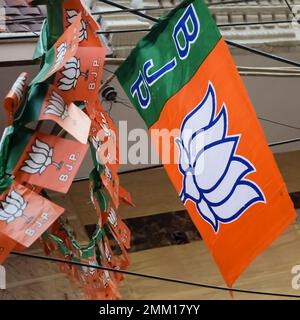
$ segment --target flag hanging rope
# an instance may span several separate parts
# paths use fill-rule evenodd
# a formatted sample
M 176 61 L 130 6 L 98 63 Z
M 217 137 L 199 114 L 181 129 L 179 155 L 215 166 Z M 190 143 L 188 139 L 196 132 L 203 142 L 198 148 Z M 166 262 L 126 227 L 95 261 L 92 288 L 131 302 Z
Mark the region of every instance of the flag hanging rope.
M 276 20 L 272 21 L 250 22 L 240 22 L 234 23 L 220 24 L 216 25 L 220 28 L 228 27 L 247 26 L 254 26 L 258 25 L 259 26 L 277 24 L 284 24 L 293 22 L 293 20 Z M 96 33 L 98 34 L 109 34 L 128 33 L 143 32 L 147 32 L 151 30 L 151 28 L 145 28 L 141 29 L 130 29 L 108 30 L 101 30 Z M 10 23 L 13 22 L 23 23 L 26 22 L 36 21 L 36 19 L 30 18 L 22 18 L 18 19 L 14 19 L 10 20 Z M 13 36 L 15 37 L 1 37 L 0 40 L 9 39 L 14 39 L 17 37 Z M 36 32 L 28 31 L 34 33 L 37 37 L 39 36 L 38 32 Z M 33 38 L 35 37 L 30 36 Z M 24 28 L 26 27 L 25 25 Z
M 171 6 L 169 7 L 152 7 L 134 8 L 136 9 L 131 8 L 119 10 L 115 10 L 101 11 L 93 12 L 92 15 L 105 15 L 123 13 L 143 12 L 144 11 L 154 11 L 161 10 L 165 11 L 174 9 L 175 8 Z M 237 0 L 235 1 L 224 1 L 209 3 L 206 5 L 209 7 L 219 6 L 226 5 L 233 5 L 241 3 L 247 3 L 256 2 L 258 5 L 257 1 L 258 2 L 257 0 Z
M 285 294 L 284 293 L 266 292 L 250 290 L 230 288 L 199 283 L 177 279 L 158 276 L 129 271 L 100 266 L 96 265 L 92 265 L 80 262 L 72 261 L 56 258 L 31 254 L 18 252 L 11 252 L 13 255 L 52 262 L 61 263 L 83 267 L 91 268 L 113 272 L 131 276 L 145 278 L 173 283 L 186 285 L 193 286 L 215 290 L 240 293 L 247 294 L 261 295 L 281 297 L 290 298 L 295 298 L 299 299 L 300 297 L 299 295 Z

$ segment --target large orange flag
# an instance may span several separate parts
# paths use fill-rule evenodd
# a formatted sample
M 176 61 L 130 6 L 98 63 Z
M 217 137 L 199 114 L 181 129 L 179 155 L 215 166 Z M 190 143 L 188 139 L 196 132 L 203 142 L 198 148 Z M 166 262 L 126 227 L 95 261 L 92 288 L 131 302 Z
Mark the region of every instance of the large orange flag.
M 132 102 L 145 121 L 149 128 L 150 133 L 162 129 L 173 134 L 169 149 L 155 141 L 166 170 L 189 214 L 211 252 L 228 286 L 231 287 L 236 279 L 255 257 L 262 251 L 297 217 L 285 185 L 274 160 L 252 106 L 229 51 L 216 26 L 205 4 L 200 0 L 186 0 L 153 27 L 149 34 L 141 40 L 126 61 L 117 71 L 118 78 Z M 167 153 L 170 157 L 166 160 L 163 154 Z

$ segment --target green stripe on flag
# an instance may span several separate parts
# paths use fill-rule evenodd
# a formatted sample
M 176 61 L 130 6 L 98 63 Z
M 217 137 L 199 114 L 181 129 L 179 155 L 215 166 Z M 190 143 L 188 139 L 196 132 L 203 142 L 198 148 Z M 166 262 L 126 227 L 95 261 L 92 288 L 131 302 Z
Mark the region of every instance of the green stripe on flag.
M 47 18 L 46 18 L 43 23 L 41 29 L 40 35 L 33 55 L 33 60 L 37 59 L 41 57 L 47 52 L 48 48 L 48 22 Z
M 161 19 L 151 30 L 137 45 L 123 64 L 117 69 L 116 74 L 120 83 L 133 104 L 141 115 L 148 127 L 151 127 L 158 119 L 162 109 L 167 101 L 175 94 L 191 79 L 205 59 L 213 49 L 221 37 L 220 33 L 205 3 L 201 0 L 186 0 L 166 16 Z M 191 4 L 194 8 L 194 12 L 200 26 L 200 30 L 195 41 L 191 41 L 188 57 L 181 59 L 178 53 L 173 36 L 173 32 L 178 29 L 177 22 L 186 14 Z M 133 98 L 131 92 L 131 88 L 139 76 L 140 71 L 145 80 L 145 72 L 143 72 L 143 66 L 148 61 L 148 75 L 153 82 L 152 84 L 146 83 L 152 100 L 146 108 L 141 108 L 136 94 Z M 162 76 L 156 80 L 150 77 L 158 70 L 172 61 L 174 62 L 172 68 Z M 179 46 L 184 47 L 185 39 L 182 32 L 177 32 Z M 193 31 L 192 19 L 187 19 L 187 29 L 192 35 Z M 142 90 L 143 97 L 148 95 L 143 85 Z
M 55 63 L 55 49 L 54 45 L 51 49 L 46 52 L 44 60 L 44 63 L 41 69 L 34 79 L 31 81 L 30 85 L 33 85 L 41 82 L 47 79 L 47 75 L 54 69 Z

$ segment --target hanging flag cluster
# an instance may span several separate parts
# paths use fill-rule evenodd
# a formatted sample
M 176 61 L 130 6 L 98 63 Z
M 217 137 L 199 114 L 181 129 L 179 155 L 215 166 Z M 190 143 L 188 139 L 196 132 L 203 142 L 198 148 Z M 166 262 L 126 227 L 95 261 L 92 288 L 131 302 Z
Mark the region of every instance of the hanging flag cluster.
M 129 98 L 146 123 L 150 132 L 155 129 L 174 134 L 170 142 L 170 150 L 154 141 L 168 175 L 175 187 L 190 216 L 210 250 L 228 286 L 231 287 L 237 278 L 255 257 L 263 251 L 295 218 L 296 214 L 286 188 L 267 143 L 243 84 L 240 78 L 231 55 L 208 9 L 203 0 L 186 0 L 157 23 L 145 37 L 140 41 L 124 63 L 117 70 L 117 77 Z M 164 154 L 168 153 L 170 161 L 165 161 Z
M 28 73 L 23 73 L 19 76 L 4 100 L 4 107 L 7 118 L 7 125 L 0 144 L 0 264 L 4 261 L 12 250 L 24 250 L 40 238 L 47 254 L 53 253 L 70 261 L 89 263 L 92 268 L 83 268 L 72 265 L 62 264 L 61 268 L 70 278 L 83 288 L 86 297 L 93 299 L 119 299 L 118 283 L 123 279 L 119 274 L 93 268 L 99 266 L 126 270 L 129 264 L 127 251 L 130 247 L 130 231 L 116 212 L 120 199 L 126 203 L 132 205 L 130 194 L 120 186 L 117 172 L 119 168 L 117 130 L 108 114 L 104 111 L 98 99 L 106 50 L 96 33 L 99 27 L 81 0 L 36 0 L 33 4 L 47 4 L 48 16 L 43 25 L 33 59 L 41 59 L 40 71 L 28 85 Z M 90 175 L 90 193 L 99 221 L 90 243 L 84 246 L 79 243 L 68 222 L 62 218 L 63 208 L 51 202 L 43 191 L 44 188 L 63 193 L 67 193 L 90 145 L 95 167 Z M 115 151 L 115 157 L 102 150 L 105 144 L 110 144 Z M 119 249 L 112 251 L 109 239 L 113 239 Z M 49 130 L 49 123 L 53 123 L 51 132 L 41 131 L 44 123 Z M 66 134 L 70 135 L 75 139 L 65 139 Z

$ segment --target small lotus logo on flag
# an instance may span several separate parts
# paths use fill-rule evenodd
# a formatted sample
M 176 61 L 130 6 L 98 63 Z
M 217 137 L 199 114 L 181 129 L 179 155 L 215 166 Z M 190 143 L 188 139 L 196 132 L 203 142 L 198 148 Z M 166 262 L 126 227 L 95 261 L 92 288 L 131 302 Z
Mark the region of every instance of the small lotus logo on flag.
M 81 41 L 86 40 L 88 39 L 87 25 L 86 22 L 81 19 L 80 23 L 81 25 L 81 27 L 79 33 L 79 42 L 83 42 Z M 68 23 L 71 24 L 73 23 L 75 18 L 77 17 L 78 13 L 76 10 L 72 9 L 68 10 L 66 10 L 67 18 Z
M 108 262 L 111 262 L 112 256 L 110 252 L 106 243 L 105 242 L 104 248 L 105 246 L 105 255 Z
M 14 181 L 7 192 L 0 197 L 0 202 L 2 205 L 3 209 L 0 209 L 0 238 L 3 242 L 4 237 L 8 237 L 5 241 L 7 246 L 4 250 L 10 251 L 15 247 L 14 240 L 23 246 L 28 247 L 41 236 L 62 213 L 64 209 L 46 199 L 15 181 Z M 30 218 L 24 213 L 30 213 Z M 1 262 L 2 257 L 0 257 Z
M 180 138 L 175 139 L 180 151 L 179 169 L 184 177 L 180 197 L 184 205 L 189 199 L 195 203 L 199 213 L 213 228 L 215 232 L 218 232 L 220 222 L 225 223 L 229 223 L 240 217 L 251 206 L 258 202 L 265 202 L 265 198 L 260 188 L 253 182 L 245 178 L 249 173 L 256 171 L 254 167 L 249 161 L 235 153 L 240 139 L 239 135 L 231 136 L 227 136 L 228 117 L 225 103 L 216 116 L 216 94 L 213 86 L 210 82 L 204 99 L 184 118 L 181 128 Z M 198 143 L 201 139 L 202 144 Z
M 100 139 L 96 136 L 92 136 L 92 144 L 96 152 L 97 150 L 98 152 L 99 147 L 100 149 L 101 143 Z
M 109 212 L 108 219 L 109 223 L 114 227 L 117 227 L 117 218 L 115 210 L 112 208 L 111 207 Z
M 11 90 L 15 93 L 17 97 L 19 102 L 21 101 L 23 96 L 24 90 L 26 83 L 26 74 L 24 73 L 22 73 L 17 79 L 13 86 L 12 86 Z
M 88 147 L 87 145 L 79 142 L 50 135 L 46 135 L 39 132 L 34 133 L 30 130 L 22 132 L 29 141 L 25 143 L 19 140 L 19 136 L 15 136 L 13 142 L 16 146 L 16 150 L 23 153 L 19 154 L 16 152 L 11 154 L 11 166 L 14 167 L 13 173 L 19 182 L 25 182 L 45 188 L 61 192 L 67 192 L 80 166 Z M 65 121 L 69 121 L 67 117 Z
M 16 219 L 20 217 L 26 218 L 26 222 L 30 222 L 32 218 L 27 217 L 24 213 L 24 211 L 27 207 L 27 203 L 21 195 L 17 192 L 13 190 L 6 196 L 5 201 L 1 201 L 1 202 L 3 209 L 0 209 L 0 221 L 4 221 L 8 224 L 12 222 Z
M 68 91 L 76 87 L 79 77 L 82 76 L 86 79 L 88 76 L 88 72 L 85 73 L 80 71 L 80 59 L 75 58 L 77 57 L 72 57 L 65 65 L 62 71 L 60 72 L 64 75 L 63 76 L 59 81 L 59 89 L 64 91 Z
M 57 68 L 61 63 L 62 65 L 62 63 L 67 52 L 67 44 L 66 42 L 62 42 L 57 48 L 56 59 L 54 68 Z
M 105 165 L 104 172 L 104 173 L 108 183 L 109 183 L 112 178 L 111 172 L 109 168 L 106 166 Z
M 62 98 L 59 94 L 54 91 L 53 91 L 49 100 L 49 104 L 46 107 L 45 114 L 51 114 L 56 116 L 62 119 L 63 120 L 67 117 L 69 116 L 68 110 L 68 106 L 67 106 Z
M 60 170 L 63 163 L 61 162 L 59 163 L 52 161 L 53 153 L 53 148 L 48 145 L 48 144 L 43 142 L 38 139 L 36 139 L 31 148 L 31 152 L 29 154 L 30 159 L 28 159 L 24 161 L 25 165 L 20 168 L 20 170 L 29 174 L 34 174 L 38 173 L 41 174 L 45 171 L 48 166 L 53 165 L 58 169 L 56 170 Z
M 101 112 L 102 123 L 101 126 L 106 136 L 109 137 L 111 134 L 109 126 L 107 121 L 103 113 Z

